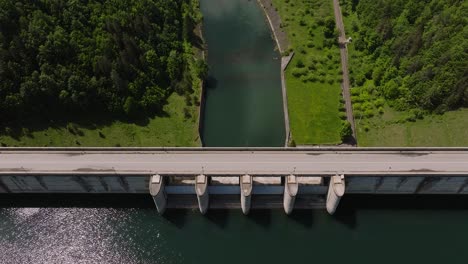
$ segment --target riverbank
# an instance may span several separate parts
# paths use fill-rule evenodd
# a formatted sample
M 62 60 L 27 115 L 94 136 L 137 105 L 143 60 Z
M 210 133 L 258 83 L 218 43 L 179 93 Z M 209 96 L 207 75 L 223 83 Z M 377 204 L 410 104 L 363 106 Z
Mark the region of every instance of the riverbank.
M 282 88 L 283 108 L 285 123 L 286 138 L 285 139 L 285 146 L 288 146 L 291 142 L 291 137 L 289 115 L 288 101 L 286 84 L 285 77 L 284 73 L 289 64 L 294 56 L 294 52 L 289 52 L 289 44 L 286 33 L 284 31 L 281 27 L 281 19 L 278 13 L 272 4 L 271 0 L 258 0 L 259 4 L 263 10 L 267 19 L 272 33 L 278 49 L 281 55 L 281 84 Z
M 204 141 L 202 136 L 203 134 L 204 122 L 205 100 L 205 90 L 206 80 L 200 80 L 199 93 L 198 119 L 198 132 L 200 140 L 200 144 L 203 148 L 205 146 Z M 196 26 L 195 32 L 197 37 L 201 40 L 201 46 L 196 50 L 195 54 L 196 59 L 202 59 L 206 64 L 207 60 L 207 51 L 203 34 L 203 21 Z
M 257 0 L 259 4 L 265 13 L 267 19 L 271 29 L 274 39 L 276 42 L 279 51 L 283 56 L 285 52 L 289 50 L 289 42 L 287 36 L 287 34 L 281 27 L 282 22 L 279 14 L 276 10 L 271 0 Z
M 340 84 L 342 80 L 339 60 L 340 56 L 339 50 L 335 45 L 329 46 L 329 42 L 324 36 L 324 19 L 328 17 L 333 18 L 333 8 L 332 3 L 316 1 L 293 1 L 271 0 L 273 6 L 280 16 L 284 18 L 280 27 L 287 33 L 290 44 L 295 53 L 290 65 L 285 72 L 285 80 L 287 88 L 287 101 L 290 127 L 292 138 L 297 145 L 336 145 L 341 143 L 340 131 L 342 122 L 340 118 L 341 98 L 341 89 Z

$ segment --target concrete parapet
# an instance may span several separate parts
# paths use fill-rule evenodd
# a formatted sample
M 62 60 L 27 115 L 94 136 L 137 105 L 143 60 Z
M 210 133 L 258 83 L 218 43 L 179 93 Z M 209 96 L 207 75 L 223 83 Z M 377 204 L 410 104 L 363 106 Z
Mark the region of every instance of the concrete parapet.
M 248 175 L 242 175 L 244 176 L 240 176 L 240 181 L 239 179 L 240 184 L 241 194 L 241 205 L 242 211 L 246 216 L 249 212 L 251 207 L 251 200 L 253 185 L 252 176 Z
M 283 204 L 284 208 L 286 214 L 290 214 L 293 210 L 297 193 L 298 193 L 299 185 L 297 177 L 294 175 L 288 175 L 290 176 L 286 176 L 286 178 L 284 192 Z
M 200 212 L 203 214 L 207 212 L 209 205 L 208 180 L 207 176 L 203 175 L 197 175 L 195 181 L 195 189 L 197 196 L 198 203 Z
M 166 208 L 167 202 L 167 195 L 165 191 L 165 180 L 163 176 L 157 175 L 153 175 L 150 177 L 149 186 L 149 191 L 152 197 L 157 209 L 158 213 L 163 214 Z
M 344 175 L 339 175 L 341 176 L 336 175 L 331 177 L 328 192 L 327 194 L 326 205 L 327 212 L 330 214 L 334 214 L 339 204 L 339 202 L 345 191 L 345 184 Z

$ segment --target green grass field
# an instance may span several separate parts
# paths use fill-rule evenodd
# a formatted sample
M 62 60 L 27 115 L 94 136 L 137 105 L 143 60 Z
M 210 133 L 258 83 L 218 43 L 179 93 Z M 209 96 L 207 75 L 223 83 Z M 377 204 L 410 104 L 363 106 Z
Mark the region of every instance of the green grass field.
M 282 18 L 282 25 L 287 33 L 292 49 L 295 53 L 294 57 L 286 71 L 286 79 L 291 130 L 293 138 L 298 145 L 313 144 L 339 144 L 341 141 L 339 133 L 341 125 L 339 114 L 341 91 L 340 85 L 341 77 L 339 55 L 339 50 L 336 45 L 329 48 L 323 46 L 324 38 L 322 21 L 326 17 L 333 16 L 332 1 L 308 1 L 300 0 L 296 1 L 272 0 Z
M 449 147 L 462 146 L 468 146 L 468 109 L 447 112 L 442 115 L 433 115 L 427 116 L 422 120 L 417 120 L 414 122 L 409 122 L 397 123 L 406 113 L 402 112 L 396 112 L 388 107 L 382 116 L 374 117 L 365 121 L 356 119 L 359 146 L 402 146 L 406 147 L 413 146 L 445 146 Z M 370 131 L 365 131 L 366 126 Z
M 198 136 L 198 108 L 195 106 L 189 107 L 192 117 L 186 120 L 183 108 L 186 106 L 185 98 L 176 94 L 172 94 L 168 99 L 168 103 L 164 108 L 165 116 L 152 118 L 146 123 L 142 125 L 117 121 L 110 124 L 102 125 L 96 124 L 72 125 L 77 129 L 67 129 L 67 125 L 63 126 L 52 126 L 46 129 L 32 130 L 26 132 L 22 131 L 15 136 L 0 135 L 0 143 L 3 146 L 28 146 L 32 147 L 36 146 L 41 147 L 45 146 L 66 147 L 74 146 L 78 147 L 83 146 L 109 147 L 122 146 L 143 146 L 147 147 L 156 146 L 200 146 L 200 140 Z

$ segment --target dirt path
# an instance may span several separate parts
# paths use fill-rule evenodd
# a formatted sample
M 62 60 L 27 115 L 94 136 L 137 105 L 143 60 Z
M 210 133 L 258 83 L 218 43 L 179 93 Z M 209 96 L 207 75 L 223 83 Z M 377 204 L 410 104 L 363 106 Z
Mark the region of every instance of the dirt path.
M 357 145 L 356 133 L 354 119 L 352 109 L 352 105 L 350 92 L 350 88 L 348 67 L 347 44 L 342 16 L 341 9 L 339 5 L 339 0 L 333 0 L 335 18 L 337 27 L 339 31 L 339 43 L 341 60 L 342 70 L 343 74 L 342 75 L 343 80 L 342 85 L 342 91 L 345 102 L 345 104 L 347 119 L 351 124 L 353 132 L 353 142 L 349 142 L 353 145 Z

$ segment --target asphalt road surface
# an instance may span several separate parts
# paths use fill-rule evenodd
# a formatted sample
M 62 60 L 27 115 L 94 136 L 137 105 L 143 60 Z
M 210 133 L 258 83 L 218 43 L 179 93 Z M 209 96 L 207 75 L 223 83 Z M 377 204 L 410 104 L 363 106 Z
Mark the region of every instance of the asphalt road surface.
M 218 151 L 186 150 L 184 151 L 0 151 L 0 175 L 25 174 L 134 174 L 193 175 L 197 174 L 218 175 L 241 175 L 245 174 L 258 175 L 289 175 L 287 174 L 329 176 L 338 174 L 355 175 L 439 175 L 445 176 L 456 175 L 468 175 L 468 150 L 460 151 L 365 151 L 361 150 L 351 151 L 319 151 L 301 150 L 289 151 L 285 150 L 257 151 Z

